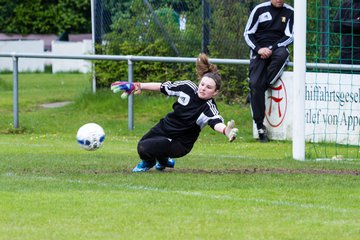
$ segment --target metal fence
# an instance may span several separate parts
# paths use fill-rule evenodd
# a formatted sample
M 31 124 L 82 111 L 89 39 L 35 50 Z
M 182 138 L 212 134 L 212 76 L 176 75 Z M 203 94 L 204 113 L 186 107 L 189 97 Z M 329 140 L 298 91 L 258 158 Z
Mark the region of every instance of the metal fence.
M 140 61 L 151 62 L 162 62 L 185 63 L 195 63 L 197 58 L 173 57 L 162 57 L 121 55 L 123 56 L 109 55 L 69 55 L 47 54 L 16 53 L 0 53 L 0 57 L 8 57 L 12 58 L 13 66 L 13 120 L 14 128 L 19 128 L 19 114 L 18 77 L 18 62 L 19 58 L 32 58 L 55 59 L 69 59 L 92 60 L 104 60 L 123 61 L 127 61 L 128 65 L 128 82 L 133 82 L 134 76 L 134 62 Z M 309 69 L 345 70 L 360 71 L 360 65 L 323 64 L 317 63 L 307 63 L 306 66 Z M 211 58 L 210 61 L 215 64 L 225 64 L 246 65 L 250 64 L 248 59 L 229 59 Z M 134 127 L 133 96 L 131 94 L 128 99 L 128 129 L 132 130 Z M 94 94 L 96 91 L 96 85 L 95 78 L 92 79 L 92 90 Z M 294 66 L 291 61 L 287 66 Z
M 134 62 L 138 61 L 157 62 L 191 63 L 196 63 L 196 58 L 165 57 L 134 56 L 126 55 L 121 56 L 109 55 L 69 55 L 47 54 L 13 53 L 0 53 L 0 57 L 8 57 L 12 58 L 13 66 L 13 122 L 14 128 L 19 128 L 19 114 L 18 77 L 18 62 L 19 58 L 33 58 L 56 59 L 70 59 L 93 60 L 104 60 L 123 61 L 127 61 L 128 65 L 128 82 L 133 82 L 134 74 Z M 128 129 L 131 130 L 134 128 L 133 97 L 131 94 L 128 99 Z M 211 59 L 212 63 L 231 64 L 249 64 L 249 60 L 233 59 Z M 94 94 L 96 91 L 96 87 L 95 76 L 92 81 L 92 90 Z

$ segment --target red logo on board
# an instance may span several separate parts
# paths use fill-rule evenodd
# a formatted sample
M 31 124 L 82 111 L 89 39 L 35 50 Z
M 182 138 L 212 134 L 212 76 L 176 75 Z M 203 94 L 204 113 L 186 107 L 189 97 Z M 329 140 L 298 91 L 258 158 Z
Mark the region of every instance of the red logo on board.
M 265 115 L 266 119 L 270 126 L 274 127 L 278 127 L 283 121 L 285 117 L 287 108 L 287 95 L 286 88 L 284 83 L 280 78 L 275 84 L 269 88 L 266 95 L 265 110 Z

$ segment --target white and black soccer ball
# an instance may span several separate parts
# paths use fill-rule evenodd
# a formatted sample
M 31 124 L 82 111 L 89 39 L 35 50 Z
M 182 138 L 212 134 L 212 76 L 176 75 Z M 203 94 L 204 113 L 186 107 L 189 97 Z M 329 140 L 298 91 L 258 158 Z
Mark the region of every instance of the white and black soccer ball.
M 86 150 L 91 151 L 99 149 L 102 145 L 105 139 L 105 133 L 102 127 L 99 125 L 95 123 L 87 123 L 79 128 L 77 132 L 76 137 L 77 141 L 82 148 Z

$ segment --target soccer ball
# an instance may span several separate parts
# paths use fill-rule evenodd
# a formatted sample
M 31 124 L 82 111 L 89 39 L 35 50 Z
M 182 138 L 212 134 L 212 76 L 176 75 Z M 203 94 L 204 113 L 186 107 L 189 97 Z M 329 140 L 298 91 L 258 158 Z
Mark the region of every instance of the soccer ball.
M 99 125 L 95 123 L 87 123 L 79 128 L 77 132 L 76 137 L 77 141 L 82 148 L 86 150 L 91 151 L 96 150 L 101 147 L 105 139 L 105 133 L 102 127 Z

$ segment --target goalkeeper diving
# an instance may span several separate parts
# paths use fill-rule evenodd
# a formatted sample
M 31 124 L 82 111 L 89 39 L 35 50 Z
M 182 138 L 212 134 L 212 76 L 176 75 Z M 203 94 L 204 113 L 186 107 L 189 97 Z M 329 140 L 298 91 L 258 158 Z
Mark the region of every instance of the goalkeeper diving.
M 234 120 L 230 120 L 226 125 L 223 118 L 218 111 L 214 98 L 220 92 L 221 82 L 221 78 L 216 65 L 210 63 L 207 54 L 200 54 L 196 62 L 196 71 L 200 82 L 198 86 L 189 80 L 178 81 L 172 82 L 168 81 L 163 83 L 144 83 L 113 82 L 110 89 L 115 93 L 122 91 L 126 94 L 140 94 L 142 90 L 159 91 L 168 96 L 173 96 L 177 97 L 177 101 L 173 105 L 173 111 L 169 113 L 163 118 L 141 138 L 138 144 L 137 149 L 141 162 L 131 171 L 136 172 L 144 172 L 149 170 L 155 166 L 155 169 L 162 171 L 166 168 L 173 168 L 175 164 L 174 158 L 182 157 L 190 152 L 199 135 L 202 128 L 208 125 L 216 131 L 226 136 L 230 142 L 235 140 L 238 132 Z

